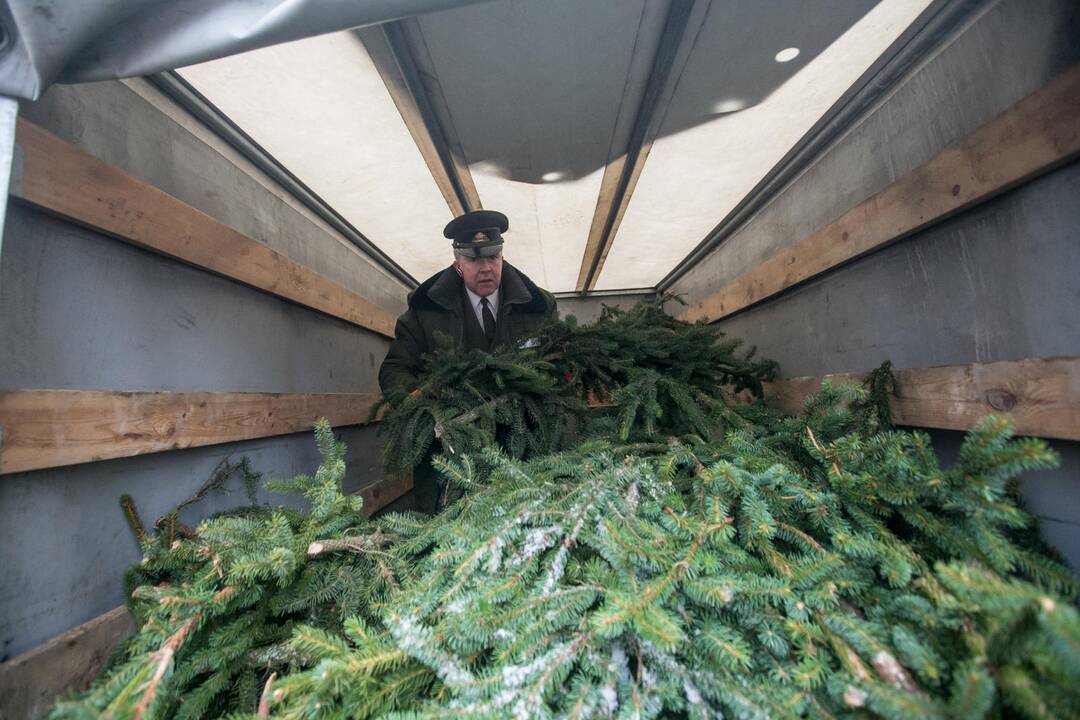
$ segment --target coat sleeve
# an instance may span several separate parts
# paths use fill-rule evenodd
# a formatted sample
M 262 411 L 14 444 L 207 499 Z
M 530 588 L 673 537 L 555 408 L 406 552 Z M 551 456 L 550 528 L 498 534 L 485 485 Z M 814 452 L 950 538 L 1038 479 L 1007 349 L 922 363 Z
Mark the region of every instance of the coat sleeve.
M 422 355 L 428 350 L 419 320 L 414 310 L 410 309 L 397 319 L 395 330 L 395 337 L 379 370 L 379 384 L 384 394 L 389 394 L 395 390 L 411 390 L 417 387 Z

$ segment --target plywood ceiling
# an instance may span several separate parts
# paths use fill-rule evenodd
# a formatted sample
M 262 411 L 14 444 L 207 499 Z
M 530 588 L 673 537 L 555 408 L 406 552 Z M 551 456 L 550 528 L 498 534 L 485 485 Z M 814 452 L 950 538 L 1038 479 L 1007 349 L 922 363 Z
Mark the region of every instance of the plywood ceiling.
M 440 88 L 435 135 L 450 141 L 460 154 L 459 170 L 469 175 L 484 208 L 503 210 L 511 218 L 505 256 L 553 292 L 576 290 L 590 232 L 610 203 L 612 187 L 635 132 L 671 8 L 669 0 L 497 0 L 409 20 L 407 48 L 430 88 Z M 675 52 L 653 118 L 643 162 L 595 282 L 596 289 L 652 287 L 695 247 L 926 8 L 931 0 L 820 0 L 811 7 L 802 0 L 698 0 L 682 33 L 667 38 Z M 440 231 L 452 214 L 415 142 L 416 126 L 407 127 L 375 63 L 354 32 L 345 32 L 277 46 L 184 69 L 182 76 L 407 271 L 421 281 L 449 263 L 450 251 Z

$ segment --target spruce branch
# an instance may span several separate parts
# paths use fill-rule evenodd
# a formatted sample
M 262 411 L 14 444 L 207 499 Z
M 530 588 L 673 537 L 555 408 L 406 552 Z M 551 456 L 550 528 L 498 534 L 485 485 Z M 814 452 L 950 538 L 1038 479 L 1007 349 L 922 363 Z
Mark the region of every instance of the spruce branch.
M 320 540 L 310 543 L 307 549 L 307 557 L 316 557 L 326 553 L 348 552 L 359 553 L 371 553 L 394 542 L 394 535 L 386 534 L 379 528 L 374 533 L 364 536 L 357 536 Z
M 183 644 L 188 635 L 201 619 L 201 614 L 196 614 L 185 621 L 182 626 L 166 640 L 159 650 L 150 657 L 153 673 L 139 701 L 134 705 L 133 716 L 135 720 L 142 720 L 146 712 L 154 700 L 161 682 L 172 664 L 175 654 Z
M 306 497 L 308 509 L 248 508 L 205 520 L 186 538 L 171 521 L 146 533 L 132 601 L 142 626 L 107 673 L 87 692 L 56 707 L 56 719 L 99 715 L 194 718 L 239 716 L 318 717 L 819 717 L 823 718 L 1070 717 L 1080 714 L 1080 617 L 1074 607 L 1077 580 L 1047 554 L 1015 496 L 1016 476 L 1055 462 L 1044 442 L 1013 438 L 1007 423 L 991 418 L 969 434 L 955 466 L 940 467 L 927 435 L 888 428 L 866 410 L 867 389 L 825 385 L 796 418 L 758 404 L 727 404 L 724 384 L 754 385 L 771 371 L 709 326 L 680 324 L 648 310 L 607 311 L 594 326 L 554 325 L 539 351 L 433 355 L 417 392 L 396 399 L 386 416 L 389 458 L 408 466 L 438 443 L 455 448 L 432 463 L 448 484 L 468 493 L 434 518 L 393 512 L 374 520 L 360 517 L 358 500 L 341 492 L 345 450 L 324 422 L 315 432 L 322 461 L 315 473 L 266 486 Z M 200 620 L 165 659 L 166 644 L 192 617 Z M 583 412 L 590 391 L 620 405 Z M 437 439 L 435 421 L 450 417 Z
M 120 499 L 120 504 L 130 528 L 135 536 L 137 541 L 141 545 L 146 539 L 147 535 L 143 524 L 139 516 L 137 509 L 131 496 L 127 494 L 123 494 Z
M 261 694 L 256 712 L 256 715 L 261 718 L 270 718 L 270 706 L 273 698 L 272 687 L 274 682 L 277 678 L 277 672 L 272 672 L 265 683 Z

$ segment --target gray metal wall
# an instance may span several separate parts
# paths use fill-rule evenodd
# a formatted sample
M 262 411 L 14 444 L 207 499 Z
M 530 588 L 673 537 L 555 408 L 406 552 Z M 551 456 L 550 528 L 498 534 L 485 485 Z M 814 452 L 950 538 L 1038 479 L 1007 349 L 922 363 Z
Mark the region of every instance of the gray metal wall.
M 378 335 L 12 202 L 9 206 L 0 259 L 0 388 L 59 388 L 105 390 L 312 392 L 378 392 L 376 373 L 389 342 Z M 222 459 L 247 457 L 267 479 L 312 471 L 319 461 L 310 432 L 286 436 L 0 476 L 0 659 L 11 657 L 123 603 L 122 572 L 140 556 L 118 506 L 119 495 L 130 492 L 148 524 L 199 489 Z M 23 116 L 395 312 L 404 307 L 405 289 L 140 80 L 54 88 L 40 102 L 24 107 Z M 381 446 L 371 426 L 338 431 L 350 447 L 348 489 L 356 489 L 381 477 Z M 191 525 L 210 513 L 247 502 L 241 482 L 185 511 L 182 520 Z M 283 502 L 262 492 L 260 502 Z
M 103 160 L 113 164 L 326 277 L 397 313 L 405 309 L 405 297 L 401 284 L 286 193 L 250 163 L 143 79 L 51 87 L 39 101 L 21 105 L 20 115 Z
M 785 377 L 869 370 L 888 359 L 901 368 L 1080 354 L 1080 242 L 1080 164 L 1074 163 L 889 247 L 718 323 L 724 331 L 758 345 L 762 355 L 778 359 Z M 968 25 L 735 234 L 679 281 L 673 290 L 697 301 L 842 214 L 1080 61 L 1080 6 L 1072 0 L 999 0 Z M 1062 457 L 1061 469 L 1026 477 L 1023 489 L 1032 509 L 1042 517 L 1045 536 L 1062 551 L 1074 568 L 1080 569 L 1080 443 L 1054 442 Z M 950 457 L 960 437 L 958 433 L 934 432 L 944 457 Z
M 571 297 L 559 296 L 558 301 L 558 308 L 560 317 L 565 318 L 572 315 L 582 324 L 593 322 L 599 317 L 605 305 L 623 309 L 627 309 L 640 302 L 650 302 L 655 300 L 656 295 L 653 291 L 637 294 L 608 295 L 600 294 Z

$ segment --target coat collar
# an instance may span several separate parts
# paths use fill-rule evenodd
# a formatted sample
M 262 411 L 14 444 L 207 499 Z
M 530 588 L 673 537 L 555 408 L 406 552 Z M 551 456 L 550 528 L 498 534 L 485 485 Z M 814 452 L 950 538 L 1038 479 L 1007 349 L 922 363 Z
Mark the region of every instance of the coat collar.
M 451 266 L 427 280 L 409 295 L 409 306 L 418 310 L 440 310 L 455 311 L 460 308 L 461 298 L 464 293 L 464 282 Z M 500 291 L 503 296 L 502 304 L 520 306 L 519 311 L 541 313 L 546 311 L 548 304 L 543 292 L 526 276 L 508 263 L 504 262 Z

